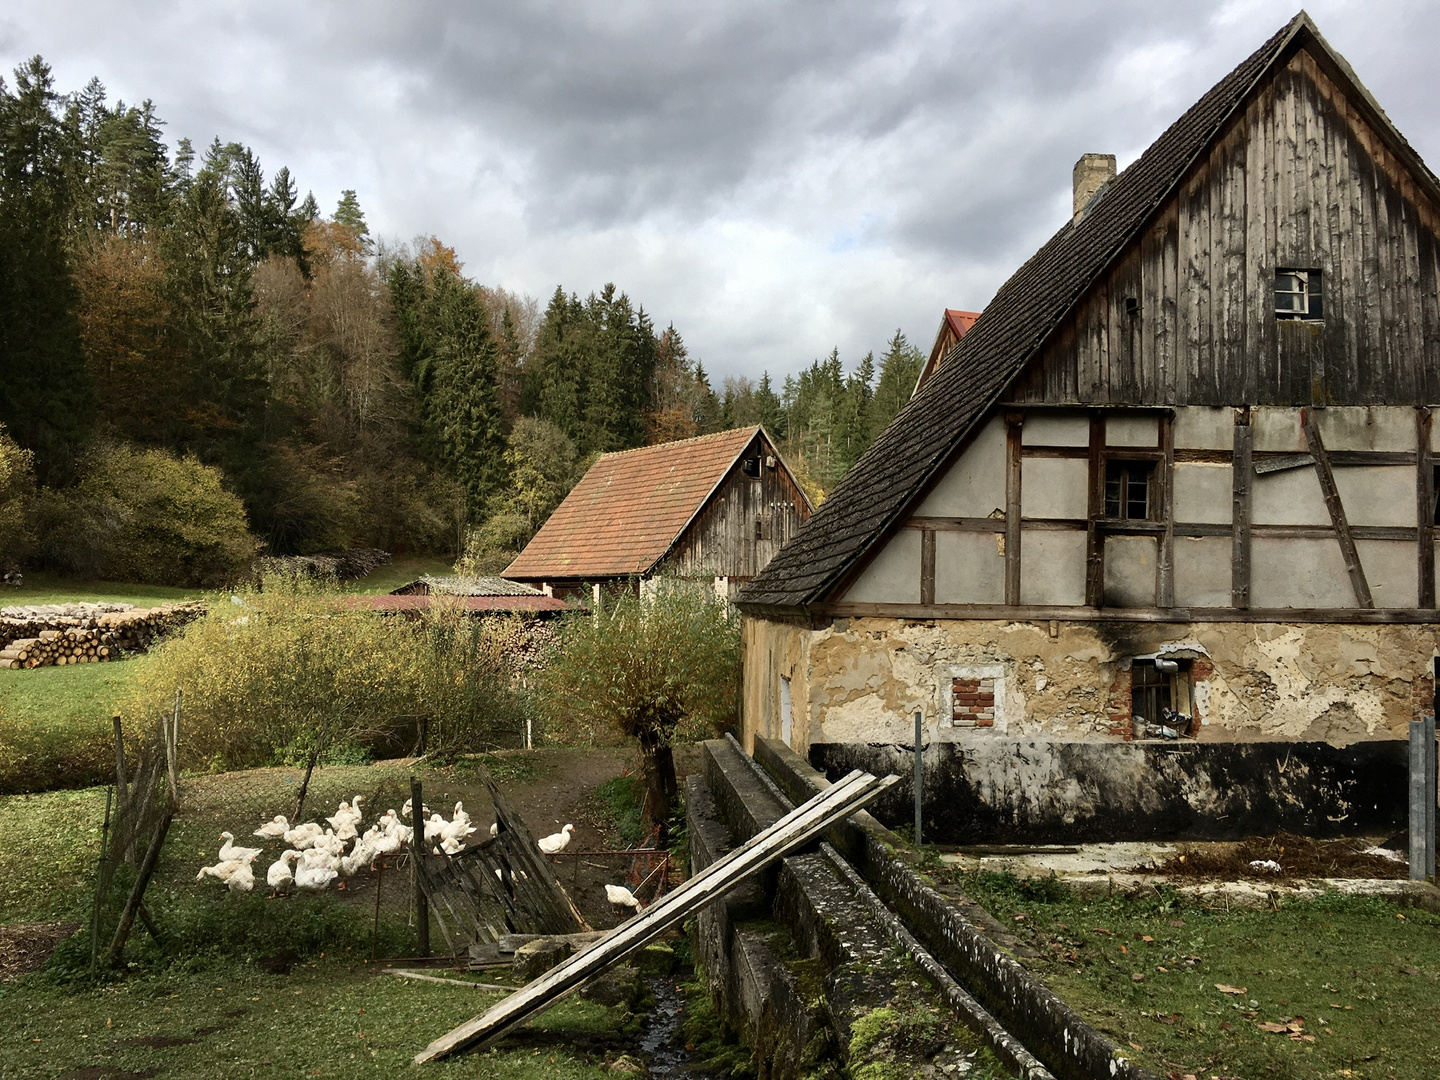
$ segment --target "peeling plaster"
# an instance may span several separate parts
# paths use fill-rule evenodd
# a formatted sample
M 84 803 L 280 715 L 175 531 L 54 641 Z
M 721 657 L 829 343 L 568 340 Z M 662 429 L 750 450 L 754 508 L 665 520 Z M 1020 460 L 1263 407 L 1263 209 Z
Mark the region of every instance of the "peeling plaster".
M 746 697 L 747 731 L 767 731 L 766 684 L 778 686 L 780 657 L 793 664 L 797 746 L 815 742 L 909 743 L 913 738 L 913 712 L 923 711 L 928 741 L 978 743 L 994 737 L 1121 741 L 1129 728 L 1111 715 L 1128 707 L 1124 671 L 1135 657 L 1176 656 L 1193 660 L 1193 702 L 1202 741 L 1312 740 L 1343 746 L 1360 740 L 1405 738 L 1435 651 L 1435 629 L 1430 626 L 1243 623 L 1148 624 L 1124 622 L 1061 622 L 1053 639 L 1047 623 L 901 620 L 858 617 L 815 630 L 750 618 L 746 638 L 767 646 L 747 648 Z M 941 714 L 943 671 L 954 665 L 1002 665 L 1003 699 L 996 708 L 1008 718 L 1008 729 L 952 728 Z

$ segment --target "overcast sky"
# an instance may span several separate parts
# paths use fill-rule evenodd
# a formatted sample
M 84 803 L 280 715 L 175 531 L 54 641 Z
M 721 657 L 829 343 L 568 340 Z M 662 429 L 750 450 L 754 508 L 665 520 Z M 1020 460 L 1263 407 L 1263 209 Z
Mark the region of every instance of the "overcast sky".
M 0 12 L 0 62 L 6 71 L 36 52 L 49 61 L 64 92 L 98 75 L 116 99 L 154 100 L 171 146 L 184 135 L 201 147 L 213 137 L 249 143 L 270 172 L 284 163 L 330 213 L 342 188 L 356 188 L 374 234 L 397 241 L 432 233 L 456 248 L 470 276 L 546 300 L 557 284 L 583 295 L 613 280 L 663 325 L 672 321 L 714 377 L 790 373 L 838 345 L 847 367 L 870 348 L 878 353 L 897 326 L 928 350 L 944 307 L 981 309 L 1001 282 L 1069 216 L 1071 167 L 1081 152 L 1116 152 L 1123 168 L 1194 100 L 1297 12 L 1294 0 L 1217 3 L 778 3 L 774 0 L 670 3 L 129 3 L 10 0 Z M 1432 2 L 1316 2 L 1308 11 L 1423 156 L 1440 166 L 1440 6 Z

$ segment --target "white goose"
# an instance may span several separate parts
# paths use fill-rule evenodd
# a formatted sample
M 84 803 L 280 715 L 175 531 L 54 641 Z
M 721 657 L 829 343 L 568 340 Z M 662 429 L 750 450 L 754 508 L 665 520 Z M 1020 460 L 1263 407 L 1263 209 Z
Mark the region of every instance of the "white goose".
M 638 913 L 643 910 L 643 905 L 627 887 L 606 884 L 605 889 L 607 900 L 613 908 L 626 907 Z
M 277 861 L 271 864 L 267 871 L 266 879 L 268 887 L 278 890 L 293 883 L 294 876 L 290 864 L 299 858 L 302 853 L 292 849 L 284 852 Z
M 322 891 L 339 876 L 336 870 L 324 867 L 308 867 L 301 865 L 297 865 L 294 875 L 295 883 L 298 888 L 310 891 Z
M 277 815 L 272 820 L 261 825 L 252 835 L 265 839 L 280 839 L 288 832 L 290 827 L 287 819 L 281 815 Z
M 211 877 L 224 884 L 233 892 L 249 892 L 253 886 L 253 872 L 249 866 L 255 856 L 223 860 L 214 865 L 201 868 L 196 877 L 197 884 L 206 877 Z
M 227 831 L 220 834 L 224 842 L 219 851 L 219 859 L 222 863 L 231 860 L 243 860 L 252 861 L 262 853 L 262 848 L 250 848 L 238 847 L 233 844 L 234 837 L 232 833 Z
M 536 844 L 542 852 L 548 855 L 555 855 L 564 851 L 570 841 L 574 826 L 567 823 L 560 832 L 539 839 Z
M 296 826 L 285 833 L 283 838 L 289 846 L 302 851 L 314 845 L 315 841 L 324 835 L 324 829 L 315 822 L 308 822 Z

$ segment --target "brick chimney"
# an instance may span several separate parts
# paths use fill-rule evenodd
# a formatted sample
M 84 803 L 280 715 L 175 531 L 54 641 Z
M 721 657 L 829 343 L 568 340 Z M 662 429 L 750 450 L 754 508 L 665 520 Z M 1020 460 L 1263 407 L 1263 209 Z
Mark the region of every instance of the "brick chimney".
M 1101 188 L 1116 176 L 1116 157 L 1112 154 L 1086 153 L 1078 160 L 1073 169 L 1073 221 L 1078 223 L 1082 216 L 1088 203 Z

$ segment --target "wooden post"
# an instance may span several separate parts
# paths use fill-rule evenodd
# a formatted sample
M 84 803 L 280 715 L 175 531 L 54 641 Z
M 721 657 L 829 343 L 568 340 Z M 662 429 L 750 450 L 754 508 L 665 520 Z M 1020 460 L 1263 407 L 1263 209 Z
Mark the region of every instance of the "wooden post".
M 1436 868 L 1435 832 L 1437 795 L 1436 784 L 1435 715 L 1428 715 L 1419 721 L 1411 721 L 1409 740 L 1409 876 L 1411 880 L 1426 880 L 1434 876 Z
M 1431 446 L 1433 415 L 1429 408 L 1421 407 L 1416 411 L 1417 429 L 1417 503 L 1418 545 L 1417 552 L 1418 574 L 1418 607 L 1428 609 L 1436 608 L 1434 542 L 1434 529 L 1436 509 L 1436 493 L 1434 481 L 1434 458 Z
M 1098 609 L 1103 605 L 1104 552 L 1104 536 L 1100 526 L 1105 511 L 1105 449 L 1106 431 L 1104 413 L 1097 410 L 1090 414 L 1088 451 L 1089 485 L 1087 503 L 1087 546 L 1085 604 Z
M 1251 509 L 1253 432 L 1249 406 L 1235 410 L 1232 475 L 1232 571 L 1231 604 L 1233 608 L 1246 609 L 1250 607 L 1251 580 Z
M 935 529 L 924 529 L 922 534 L 920 601 L 923 605 L 933 605 L 935 601 L 936 541 Z
M 1305 408 L 1302 412 L 1304 432 L 1315 466 L 1323 497 L 1334 527 L 1358 608 L 1374 608 L 1373 600 L 1335 481 L 1329 456 L 1311 410 Z
M 104 875 L 103 871 L 109 831 L 113 793 L 113 789 L 107 788 L 107 795 L 100 850 L 97 862 L 97 873 L 90 929 L 90 965 L 93 972 L 98 961 L 98 947 L 99 917 L 102 900 L 101 891 Z
M 1006 415 L 1007 445 L 1006 497 L 1005 604 L 1009 606 L 1018 606 L 1021 602 L 1021 523 L 1022 433 L 1023 414 L 1016 412 Z
M 419 956 L 430 956 L 428 901 L 422 886 L 420 860 L 425 857 L 425 821 L 421 781 L 412 775 L 410 782 L 411 786 L 412 827 L 411 862 Z
M 169 787 L 172 805 L 178 804 L 178 731 L 182 701 L 182 690 L 177 689 L 175 699 L 172 724 L 165 728 L 165 736 L 164 743 L 166 752 Z
M 1160 539 L 1157 564 L 1156 601 L 1158 607 L 1167 609 L 1174 607 L 1174 529 L 1173 490 L 1174 468 L 1174 412 L 1169 412 L 1160 419 L 1159 429 L 1162 458 L 1158 468 L 1159 486 L 1159 505 L 1164 531 Z
M 123 807 L 127 798 L 127 783 L 123 741 L 122 720 L 120 714 L 113 714 L 112 721 L 115 742 L 116 764 L 116 807 Z
M 923 772 L 923 718 L 921 710 L 916 710 L 914 716 L 915 729 L 914 746 L 914 778 L 913 782 L 914 798 L 914 843 L 917 850 L 922 846 L 922 794 Z
M 146 889 L 156 867 L 162 847 L 173 817 L 173 810 L 163 816 L 140 865 L 135 882 L 123 911 L 108 952 L 107 961 L 110 966 L 117 964 L 134 923 Z

